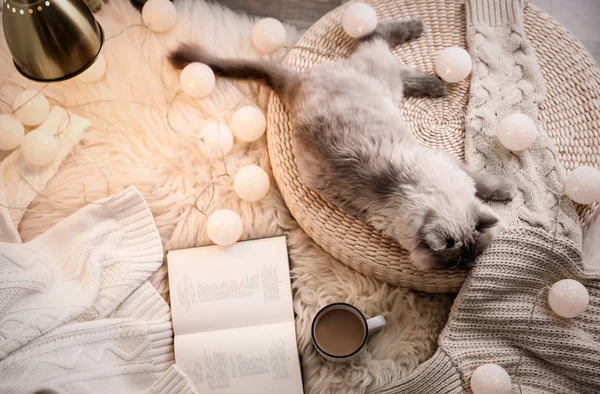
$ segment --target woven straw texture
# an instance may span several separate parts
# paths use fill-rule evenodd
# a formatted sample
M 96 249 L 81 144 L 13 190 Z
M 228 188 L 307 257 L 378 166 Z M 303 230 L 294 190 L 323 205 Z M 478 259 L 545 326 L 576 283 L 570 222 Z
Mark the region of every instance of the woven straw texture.
M 361 273 L 398 286 L 433 293 L 457 292 L 466 276 L 467 271 L 442 269 L 429 271 L 417 271 L 410 262 L 406 251 L 368 225 L 331 204 L 301 183 L 292 150 L 291 139 L 292 128 L 287 110 L 276 95 L 271 95 L 268 114 L 268 146 L 275 179 L 289 209 L 300 225 L 319 245 L 337 259 Z M 578 40 L 555 20 L 534 6 L 528 5 L 525 10 L 525 25 L 528 38 L 535 49 L 547 84 L 547 97 L 541 108 L 541 120 L 544 127 L 557 144 L 565 168 L 569 171 L 583 165 L 600 166 L 600 73 L 594 60 Z M 427 25 L 424 37 L 395 49 L 394 53 L 400 62 L 418 66 L 433 75 L 436 53 L 445 47 L 454 46 L 466 47 L 466 26 L 464 1 L 455 0 L 382 0 L 368 3 L 376 10 L 379 20 L 396 19 L 411 16 L 421 17 Z M 470 79 L 450 86 L 448 96 L 440 99 L 422 98 L 408 98 L 403 105 L 404 114 L 415 136 L 425 145 L 445 149 L 464 159 L 464 122 Z M 344 5 L 328 14 L 310 28 L 297 44 L 300 48 L 290 50 L 284 62 L 302 72 L 316 64 L 331 61 L 350 55 L 355 43 L 341 28 Z M 579 206 L 578 211 L 584 228 L 590 224 L 598 211 L 598 203 L 587 206 Z

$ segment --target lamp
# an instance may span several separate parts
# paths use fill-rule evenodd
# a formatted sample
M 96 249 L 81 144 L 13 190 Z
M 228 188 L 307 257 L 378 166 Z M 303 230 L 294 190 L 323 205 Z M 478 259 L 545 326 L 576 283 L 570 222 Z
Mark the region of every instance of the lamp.
M 83 0 L 3 0 L 2 20 L 5 37 L 15 65 L 18 71 L 29 79 L 42 82 L 51 82 L 69 79 L 81 73 L 93 64 L 100 54 L 104 40 L 103 30 Z

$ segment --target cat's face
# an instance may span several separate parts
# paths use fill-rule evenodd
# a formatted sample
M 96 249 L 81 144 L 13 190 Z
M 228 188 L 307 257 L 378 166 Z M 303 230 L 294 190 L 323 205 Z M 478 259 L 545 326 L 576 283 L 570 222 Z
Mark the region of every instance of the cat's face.
M 476 258 L 492 243 L 498 219 L 491 209 L 478 202 L 473 202 L 462 209 L 458 208 L 453 212 L 446 211 L 442 217 L 439 212 L 430 211 L 425 214 L 422 225 L 417 236 L 419 241 L 417 245 L 411 252 L 411 260 L 419 269 L 444 268 L 456 268 L 469 269 L 473 267 Z

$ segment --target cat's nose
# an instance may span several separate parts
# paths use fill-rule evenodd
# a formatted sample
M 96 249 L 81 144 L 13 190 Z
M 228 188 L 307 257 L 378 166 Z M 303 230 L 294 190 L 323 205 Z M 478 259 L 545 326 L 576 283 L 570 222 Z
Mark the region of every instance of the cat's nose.
M 466 243 L 461 249 L 461 262 L 464 268 L 471 269 L 474 265 L 476 257 L 477 257 L 475 243 Z
M 474 265 L 474 259 L 471 261 L 462 261 L 462 264 L 464 268 L 468 269 L 472 269 Z
M 469 269 L 473 268 L 474 264 L 474 259 L 470 259 L 460 258 L 462 259 L 457 262 L 456 260 L 450 260 L 445 263 L 447 267 L 451 268 L 452 269 Z

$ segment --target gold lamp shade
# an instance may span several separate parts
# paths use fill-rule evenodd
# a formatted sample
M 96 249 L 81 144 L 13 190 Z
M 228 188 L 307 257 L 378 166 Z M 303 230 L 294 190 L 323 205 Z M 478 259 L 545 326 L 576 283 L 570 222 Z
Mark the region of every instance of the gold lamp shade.
M 15 65 L 19 72 L 26 77 L 33 80 L 47 82 L 59 81 L 71 78 L 81 73 L 91 66 L 100 54 L 104 40 L 103 30 L 83 0 L 0 0 L 3 6 L 2 15 L 4 34 Z

